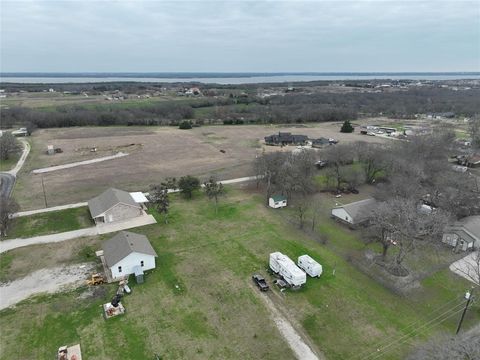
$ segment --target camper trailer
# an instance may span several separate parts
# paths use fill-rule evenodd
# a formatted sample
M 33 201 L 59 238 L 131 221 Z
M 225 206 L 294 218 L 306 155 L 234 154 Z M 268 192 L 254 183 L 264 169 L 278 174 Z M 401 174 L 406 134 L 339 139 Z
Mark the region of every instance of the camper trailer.
M 270 254 L 270 259 L 269 264 L 272 271 L 277 274 L 281 275 L 288 284 L 292 286 L 298 287 L 306 283 L 306 274 L 300 269 L 299 269 L 291 259 L 285 255 L 279 252 L 275 252 Z
M 322 265 L 321 265 L 313 259 L 308 255 L 303 255 L 298 257 L 298 267 L 306 272 L 309 276 L 314 277 L 320 277 L 323 271 Z

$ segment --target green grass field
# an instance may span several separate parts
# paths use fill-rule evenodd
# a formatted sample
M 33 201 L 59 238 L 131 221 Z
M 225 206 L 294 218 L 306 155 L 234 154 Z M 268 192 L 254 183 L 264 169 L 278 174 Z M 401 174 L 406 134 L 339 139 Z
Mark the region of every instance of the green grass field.
M 81 207 L 59 211 L 42 213 L 13 219 L 8 234 L 8 238 L 26 238 L 34 236 L 50 234 L 74 230 L 87 227 L 94 225 L 87 207 Z
M 9 159 L 5 160 L 0 160 L 0 171 L 8 171 L 12 169 L 15 166 L 19 159 L 21 155 L 21 153 L 17 153 L 19 154 L 14 154 L 9 157 Z
M 256 290 L 251 285 L 251 273 L 259 271 L 266 275 L 269 252 L 280 251 L 295 259 L 306 252 L 323 264 L 324 273 L 320 279 L 308 279 L 305 288 L 296 292 L 288 291 L 282 294 L 275 288 L 270 296 L 277 306 L 288 311 L 328 359 L 353 359 L 376 351 L 378 343 L 390 337 L 394 340 L 410 332 L 409 324 L 416 323 L 417 327 L 431 319 L 430 312 L 450 301 L 456 302 L 468 283 L 447 272 L 438 273 L 425 280 L 414 296 L 406 298 L 394 294 L 357 270 L 342 257 L 286 223 L 278 211 L 265 208 L 261 197 L 230 189 L 227 197 L 222 199 L 217 216 L 211 202 L 201 195 L 190 202 L 174 195 L 168 226 L 158 217 L 159 223 L 133 230 L 147 235 L 158 254 L 157 269 L 148 274 L 144 285 L 132 284 L 133 292 L 123 300 L 128 312 L 124 316 L 106 321 L 101 316 L 101 304 L 111 299 L 116 288 L 107 285 L 108 294 L 84 298 L 85 288 L 62 294 L 37 297 L 0 312 L 1 341 L 0 359 L 36 358 L 50 359 L 60 345 L 80 342 L 84 357 L 90 359 L 151 359 L 156 352 L 165 359 L 292 359 L 293 355 L 279 334 Z M 380 358 L 385 359 L 401 359 L 417 339 L 425 339 L 439 330 L 453 332 L 458 318 L 454 317 L 437 327 L 427 328 L 416 337 L 400 344 Z M 354 237 L 346 238 L 345 232 L 334 230 L 335 225 L 322 219 L 320 225 L 337 242 L 347 241 L 350 247 L 356 242 Z M 480 320 L 480 310 L 477 304 L 466 316 L 465 328 Z

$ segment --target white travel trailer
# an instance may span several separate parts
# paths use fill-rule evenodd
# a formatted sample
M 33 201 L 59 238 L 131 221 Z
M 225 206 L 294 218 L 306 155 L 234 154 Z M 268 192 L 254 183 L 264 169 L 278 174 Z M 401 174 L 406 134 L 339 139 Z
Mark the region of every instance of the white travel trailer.
M 317 262 L 308 255 L 303 255 L 298 257 L 298 266 L 299 268 L 304 270 L 309 276 L 314 277 L 320 277 L 323 271 L 322 265 Z
M 287 283 L 293 286 L 300 286 L 306 283 L 306 274 L 302 270 L 298 268 L 292 260 L 287 256 L 279 252 L 275 252 L 270 254 L 270 259 L 269 264 L 272 271 L 282 276 Z

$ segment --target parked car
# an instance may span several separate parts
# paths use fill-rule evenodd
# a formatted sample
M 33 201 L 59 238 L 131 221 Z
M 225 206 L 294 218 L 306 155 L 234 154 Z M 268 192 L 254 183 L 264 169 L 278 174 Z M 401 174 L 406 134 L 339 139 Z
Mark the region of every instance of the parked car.
M 268 291 L 269 289 L 269 287 L 264 277 L 258 274 L 254 274 L 252 277 L 252 279 L 261 291 Z

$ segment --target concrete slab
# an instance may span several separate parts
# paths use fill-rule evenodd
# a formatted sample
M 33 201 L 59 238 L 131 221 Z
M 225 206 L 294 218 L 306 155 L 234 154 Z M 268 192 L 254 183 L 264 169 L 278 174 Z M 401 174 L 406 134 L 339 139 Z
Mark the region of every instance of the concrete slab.
M 461 259 L 451 264 L 449 268 L 453 272 L 477 285 L 480 285 L 480 253 L 478 250 L 477 252 L 473 252 Z

